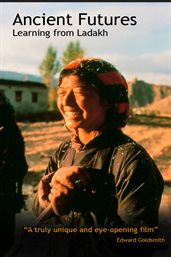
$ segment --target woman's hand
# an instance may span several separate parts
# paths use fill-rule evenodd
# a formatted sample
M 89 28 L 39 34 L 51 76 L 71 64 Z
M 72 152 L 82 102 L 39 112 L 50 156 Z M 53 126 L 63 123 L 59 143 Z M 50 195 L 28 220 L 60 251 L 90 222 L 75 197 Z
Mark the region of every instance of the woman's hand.
M 63 167 L 59 169 L 58 170 L 54 175 L 51 182 L 51 186 L 53 187 L 53 185 L 57 182 L 66 187 L 70 189 L 73 189 L 83 187 L 83 188 L 87 186 L 91 181 L 91 177 L 89 172 L 87 172 L 87 169 L 83 167 L 79 166 L 72 166 L 70 167 Z
M 43 176 L 38 185 L 38 195 L 39 203 L 42 208 L 46 208 L 50 203 L 49 199 L 48 198 L 51 188 L 50 184 L 51 180 L 54 175 L 54 172 L 51 173 L 47 175 Z
M 69 207 L 72 202 L 73 197 L 76 189 L 81 188 L 85 189 L 84 188 L 91 182 L 91 178 L 90 175 L 84 167 L 77 166 L 74 166 L 70 167 L 63 167 L 58 170 L 53 176 L 50 184 L 52 188 L 51 188 L 49 196 L 49 200 L 55 213 L 58 215 L 66 214 L 69 209 Z

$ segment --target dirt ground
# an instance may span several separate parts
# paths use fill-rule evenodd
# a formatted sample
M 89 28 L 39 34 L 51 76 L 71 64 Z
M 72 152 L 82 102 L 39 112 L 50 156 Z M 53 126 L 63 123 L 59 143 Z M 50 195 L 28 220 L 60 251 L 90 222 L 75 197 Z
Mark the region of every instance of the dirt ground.
M 33 188 L 37 183 L 44 172 L 47 166 L 50 155 L 51 155 L 61 142 L 65 140 L 69 135 L 68 131 L 64 128 L 62 120 L 57 122 L 49 122 L 23 123 L 19 123 L 25 143 L 26 158 L 29 166 L 29 171 L 24 180 L 23 192 L 26 197 L 26 203 L 27 211 L 23 211 L 22 213 L 17 215 L 17 220 L 21 220 L 23 217 L 24 212 L 24 217 L 30 219 L 34 217 L 31 211 L 31 195 L 33 191 Z M 150 126 L 150 119 L 149 117 L 149 125 L 127 125 L 123 131 L 142 145 L 149 153 L 153 158 L 157 164 L 161 172 L 165 182 L 165 186 L 160 208 L 160 217 L 162 217 L 162 221 L 163 225 L 168 233 L 168 224 L 170 224 L 171 210 L 171 201 L 170 203 L 171 195 L 171 126 L 163 126 L 159 124 L 156 126 Z M 154 256 L 157 257 L 169 257 L 168 252 L 162 252 L 162 256 L 160 252 Z
M 58 122 L 52 122 L 44 123 L 46 122 L 28 123 L 19 123 L 25 143 L 26 157 L 28 162 L 29 168 L 29 172 L 40 172 L 46 169 L 49 157 L 51 155 L 61 142 L 65 140 L 69 135 L 68 131 L 64 128 L 62 120 Z M 145 147 L 152 157 L 156 162 L 160 169 L 165 181 L 171 181 L 171 131 L 171 127 L 166 127 L 160 126 L 156 127 L 144 125 L 127 125 L 123 130 L 123 132 L 130 136 Z

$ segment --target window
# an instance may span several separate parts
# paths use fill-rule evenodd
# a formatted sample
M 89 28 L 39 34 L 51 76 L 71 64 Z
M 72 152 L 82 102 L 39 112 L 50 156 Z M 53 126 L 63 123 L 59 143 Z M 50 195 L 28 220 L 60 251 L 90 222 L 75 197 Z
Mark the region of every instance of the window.
M 36 92 L 32 92 L 32 103 L 37 103 L 38 101 L 38 93 Z
M 15 94 L 15 98 L 16 102 L 21 102 L 22 100 L 22 92 L 20 91 L 16 91 Z

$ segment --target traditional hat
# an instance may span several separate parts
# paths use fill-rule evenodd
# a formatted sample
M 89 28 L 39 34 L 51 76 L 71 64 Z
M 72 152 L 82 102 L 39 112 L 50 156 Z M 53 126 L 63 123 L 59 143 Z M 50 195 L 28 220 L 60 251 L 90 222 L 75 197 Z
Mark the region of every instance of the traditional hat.
M 81 59 L 77 59 L 71 62 L 64 67 L 60 74 L 59 85 L 60 85 L 62 78 L 67 75 L 74 74 L 78 76 L 89 84 L 99 89 L 99 91 L 102 97 L 106 98 L 109 102 L 111 106 L 110 112 L 110 116 L 113 121 L 117 127 L 121 127 L 125 126 L 129 113 L 128 87 L 125 79 L 119 71 L 110 63 L 102 59 L 98 58 L 83 58 Z

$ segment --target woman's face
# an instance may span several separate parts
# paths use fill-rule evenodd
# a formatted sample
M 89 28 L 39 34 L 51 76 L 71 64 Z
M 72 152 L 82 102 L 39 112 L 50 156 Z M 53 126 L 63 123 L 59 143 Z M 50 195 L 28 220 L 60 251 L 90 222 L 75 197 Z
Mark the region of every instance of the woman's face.
M 74 75 L 71 75 L 64 77 L 58 89 L 57 94 L 57 103 L 58 107 L 64 118 L 66 126 L 70 129 L 75 129 L 82 128 L 86 130 L 86 131 L 90 131 L 101 127 L 105 120 L 106 110 L 108 109 L 107 105 L 100 97 L 97 89 L 90 86 L 85 82 L 81 80 L 78 76 Z

